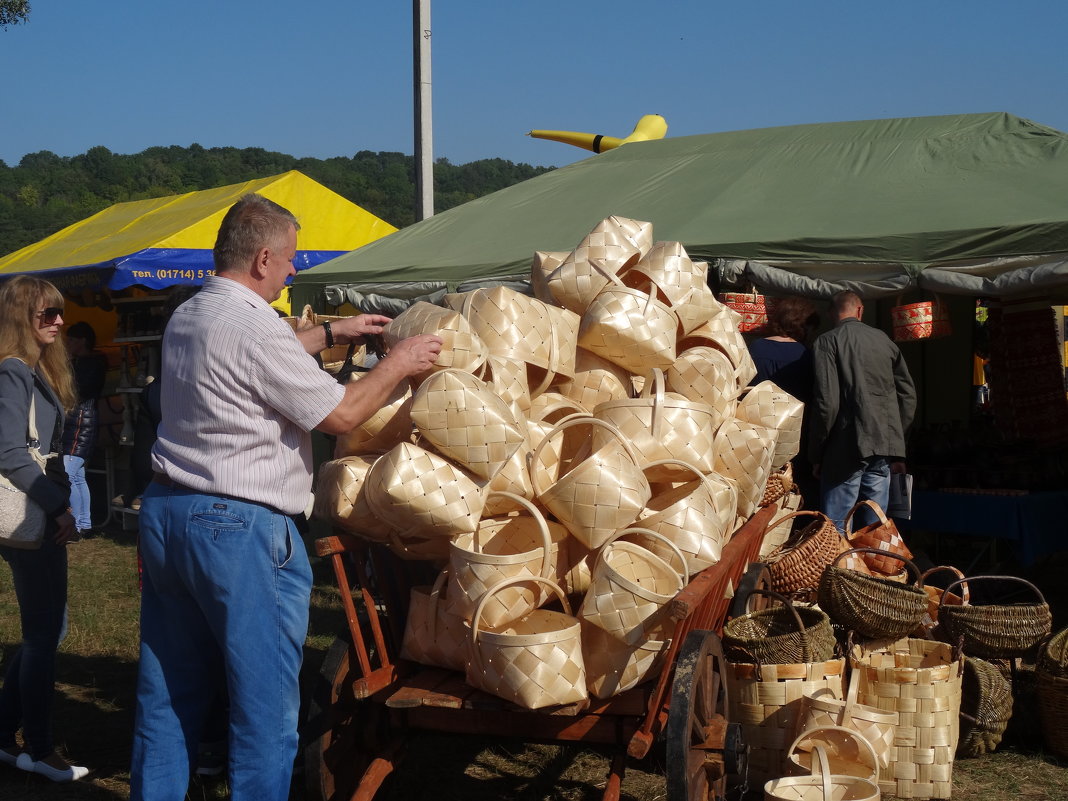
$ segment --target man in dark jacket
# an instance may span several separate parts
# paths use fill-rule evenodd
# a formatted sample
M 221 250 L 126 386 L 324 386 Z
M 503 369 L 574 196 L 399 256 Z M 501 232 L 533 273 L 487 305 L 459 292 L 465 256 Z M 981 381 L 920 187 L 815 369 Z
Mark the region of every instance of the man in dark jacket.
M 97 400 L 102 392 L 107 370 L 107 361 L 105 355 L 94 351 L 96 338 L 94 329 L 86 322 L 72 324 L 67 331 L 68 350 L 71 356 L 79 400 L 65 419 L 62 448 L 64 465 L 71 484 L 71 506 L 79 536 L 88 537 L 92 535 L 91 511 L 91 499 L 84 466 L 90 458 L 96 442 L 98 417 L 97 412 Z
M 916 410 L 916 389 L 899 348 L 883 332 L 862 323 L 863 303 L 857 294 L 844 290 L 832 298 L 836 327 L 818 337 L 813 346 L 815 383 L 809 442 L 810 458 L 821 484 L 821 509 L 842 531 L 847 513 L 861 500 L 871 500 L 885 510 L 889 500 L 890 472 L 905 472 L 906 437 Z

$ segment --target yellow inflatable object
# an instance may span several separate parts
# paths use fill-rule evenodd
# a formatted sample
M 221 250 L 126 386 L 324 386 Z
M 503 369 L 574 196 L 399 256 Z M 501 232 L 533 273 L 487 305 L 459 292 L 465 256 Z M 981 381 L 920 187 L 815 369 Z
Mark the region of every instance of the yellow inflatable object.
M 630 135 L 622 138 L 568 131 L 544 130 L 531 130 L 527 135 L 535 138 L 546 139 L 576 146 L 596 153 L 600 153 L 630 142 L 662 139 L 667 133 L 667 122 L 662 116 L 653 114 L 641 117 Z

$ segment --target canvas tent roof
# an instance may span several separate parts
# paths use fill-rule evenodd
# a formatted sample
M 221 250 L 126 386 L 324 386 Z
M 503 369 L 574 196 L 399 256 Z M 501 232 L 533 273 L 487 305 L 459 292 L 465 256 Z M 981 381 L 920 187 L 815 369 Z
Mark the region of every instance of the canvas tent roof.
M 0 275 L 31 272 L 40 274 L 67 290 L 105 286 L 118 290 L 134 285 L 158 289 L 176 284 L 201 283 L 213 268 L 212 249 L 222 219 L 229 207 L 247 192 L 259 193 L 292 211 L 300 222 L 296 268 L 307 269 L 398 230 L 387 223 L 296 170 L 284 174 L 191 193 L 117 204 L 0 259 Z
M 467 281 L 528 274 L 534 251 L 570 250 L 601 220 L 612 214 L 652 222 L 656 240 L 680 241 L 692 257 L 712 261 L 728 283 L 755 282 L 763 288 L 825 297 L 846 286 L 870 296 L 895 294 L 916 283 L 946 292 L 987 296 L 1062 291 L 1068 283 L 1068 134 L 1008 114 L 992 113 L 792 126 L 674 138 L 629 144 L 512 186 L 435 216 L 300 275 L 294 283 L 294 299 L 304 303 L 322 291 L 331 305 L 375 293 L 403 295 Z

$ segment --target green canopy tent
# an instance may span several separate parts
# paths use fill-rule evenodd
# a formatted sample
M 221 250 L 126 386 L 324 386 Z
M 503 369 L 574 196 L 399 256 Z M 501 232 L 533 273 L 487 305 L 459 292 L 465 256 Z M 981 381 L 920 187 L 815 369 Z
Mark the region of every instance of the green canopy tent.
M 674 138 L 630 144 L 531 179 L 440 214 L 300 274 L 294 282 L 294 302 L 337 305 L 347 301 L 364 308 L 383 307 L 385 298 L 436 297 L 465 283 L 526 279 L 534 251 L 569 251 L 603 218 L 613 214 L 651 222 L 657 240 L 680 241 L 692 257 L 711 261 L 718 279 L 728 285 L 754 284 L 767 291 L 825 297 L 844 287 L 870 298 L 895 295 L 916 287 L 952 294 L 993 297 L 1032 295 L 1068 297 L 1068 134 L 1004 113 L 990 113 L 792 126 Z

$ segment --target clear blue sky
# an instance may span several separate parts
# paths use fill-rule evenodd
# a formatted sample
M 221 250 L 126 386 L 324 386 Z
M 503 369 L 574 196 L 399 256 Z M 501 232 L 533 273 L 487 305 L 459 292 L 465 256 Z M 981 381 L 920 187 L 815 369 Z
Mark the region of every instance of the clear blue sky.
M 662 113 L 673 136 L 813 122 L 995 111 L 1005 111 L 1068 131 L 1068 58 L 1065 54 L 1068 3 L 1051 0 L 754 1 L 638 0 L 440 0 L 432 5 L 434 154 L 458 164 L 490 156 L 543 165 L 561 165 L 592 155 L 572 146 L 524 137 L 530 128 L 563 129 L 625 137 L 644 113 Z M 115 0 L 105 3 L 33 0 L 30 22 L 0 32 L 0 158 L 13 167 L 26 153 L 48 150 L 67 157 L 101 144 L 116 153 L 135 153 L 154 145 L 262 147 L 301 157 L 349 156 L 360 150 L 412 152 L 412 3 L 407 0 Z

